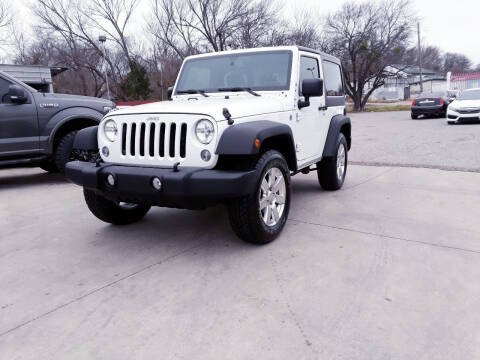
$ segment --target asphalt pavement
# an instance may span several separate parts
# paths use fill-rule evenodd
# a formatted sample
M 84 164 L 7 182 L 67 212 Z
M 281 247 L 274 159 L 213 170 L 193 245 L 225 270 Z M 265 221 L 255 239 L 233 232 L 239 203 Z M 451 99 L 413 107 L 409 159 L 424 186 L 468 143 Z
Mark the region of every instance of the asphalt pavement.
M 335 193 L 320 190 L 315 174 L 294 176 L 290 220 L 278 240 L 266 246 L 255 246 L 241 242 L 231 232 L 225 210 L 221 205 L 204 211 L 193 211 L 153 208 L 141 223 L 123 227 L 108 226 L 92 216 L 84 203 L 81 189 L 39 169 L 0 170 L 0 359 L 422 359 L 480 359 L 480 231 L 478 224 L 480 201 L 478 151 L 466 159 L 454 153 L 446 159 L 446 148 L 458 143 L 462 152 L 474 151 L 480 125 L 445 127 L 437 120 L 405 120 L 400 112 L 353 115 L 354 133 L 351 161 L 371 165 L 377 162 L 388 166 L 350 165 L 344 189 Z M 434 139 L 415 146 L 414 141 L 429 133 Z M 473 135 L 473 141 L 456 141 Z M 464 171 L 454 171 L 460 165 Z

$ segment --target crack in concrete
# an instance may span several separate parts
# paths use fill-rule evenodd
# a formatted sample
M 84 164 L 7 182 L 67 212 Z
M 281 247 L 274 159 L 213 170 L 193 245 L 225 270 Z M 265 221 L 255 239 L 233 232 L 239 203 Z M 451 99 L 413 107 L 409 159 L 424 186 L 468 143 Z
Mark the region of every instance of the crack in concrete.
M 163 264 L 180 256 L 198 248 L 212 240 L 207 240 L 172 255 L 166 258 L 154 263 L 147 265 L 140 269 L 126 275 L 122 277 L 90 291 L 69 301 L 41 314 L 19 324 L 1 333 L 0 334 L 0 338 L 14 331 L 32 323 L 66 307 L 84 299 L 107 288 L 111 287 L 123 281 L 148 270 L 152 268 Z
M 418 240 L 404 238 L 388 235 L 375 233 L 348 228 L 337 226 L 323 224 L 294 219 L 288 219 L 288 221 L 292 221 L 305 224 L 329 228 L 339 230 L 357 233 L 390 239 L 393 240 L 408 242 L 424 245 L 446 249 L 478 254 L 480 254 L 480 250 L 476 250 L 456 247 L 452 246 L 439 244 Z
M 432 165 L 428 164 L 416 164 L 400 163 L 378 162 L 351 161 L 349 161 L 349 165 L 367 166 L 374 167 L 392 167 L 409 168 L 432 169 L 455 172 L 463 172 L 480 173 L 480 168 L 455 167 L 453 166 Z

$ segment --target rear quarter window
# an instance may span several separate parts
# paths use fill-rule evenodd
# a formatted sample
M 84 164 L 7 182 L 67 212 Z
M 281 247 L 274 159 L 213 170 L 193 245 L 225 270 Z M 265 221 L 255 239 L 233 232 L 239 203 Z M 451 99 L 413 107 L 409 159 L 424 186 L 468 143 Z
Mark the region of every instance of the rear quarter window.
M 324 79 L 326 91 L 326 96 L 344 96 L 344 89 L 341 71 L 341 67 L 337 64 L 327 61 L 323 61 L 324 75 Z

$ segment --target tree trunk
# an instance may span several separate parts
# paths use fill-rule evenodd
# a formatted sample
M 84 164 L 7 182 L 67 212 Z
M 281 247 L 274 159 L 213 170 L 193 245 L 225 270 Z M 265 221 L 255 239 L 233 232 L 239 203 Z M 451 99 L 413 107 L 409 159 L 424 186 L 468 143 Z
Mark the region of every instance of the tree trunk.
M 352 99 L 354 103 L 354 111 L 361 111 L 363 110 L 362 105 L 362 99 L 361 95 L 357 95 Z

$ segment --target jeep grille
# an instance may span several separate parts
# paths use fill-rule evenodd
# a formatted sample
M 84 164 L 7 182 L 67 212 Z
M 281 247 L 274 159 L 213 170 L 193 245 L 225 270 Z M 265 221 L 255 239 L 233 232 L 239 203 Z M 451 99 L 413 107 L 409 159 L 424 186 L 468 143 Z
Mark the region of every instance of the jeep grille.
M 187 123 L 145 122 L 130 122 L 128 123 L 123 123 L 121 127 L 121 141 L 122 155 L 126 156 L 143 157 L 147 156 L 165 158 L 186 158 L 186 147 L 187 127 Z

